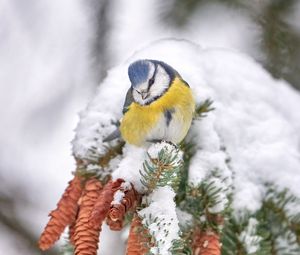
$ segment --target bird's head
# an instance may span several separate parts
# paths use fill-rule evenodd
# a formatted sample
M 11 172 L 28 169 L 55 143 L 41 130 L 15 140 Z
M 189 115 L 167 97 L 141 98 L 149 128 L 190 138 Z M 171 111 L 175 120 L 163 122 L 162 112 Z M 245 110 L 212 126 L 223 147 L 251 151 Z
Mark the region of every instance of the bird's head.
M 177 73 L 174 69 L 165 63 L 160 61 L 154 60 L 138 60 L 130 65 L 128 69 L 128 73 L 131 83 L 133 99 L 141 105 L 145 105 L 149 104 L 157 99 L 165 93 L 168 89 Z

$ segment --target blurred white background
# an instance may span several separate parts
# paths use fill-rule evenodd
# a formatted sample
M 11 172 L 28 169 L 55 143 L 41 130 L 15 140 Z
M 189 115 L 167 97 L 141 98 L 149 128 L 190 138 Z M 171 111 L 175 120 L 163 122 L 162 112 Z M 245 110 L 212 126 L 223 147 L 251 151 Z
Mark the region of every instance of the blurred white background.
M 153 0 L 92 0 L 88 1 L 78 0 L 40 0 L 0 0 L 0 113 L 1 118 L 0 137 L 0 255 L 29 254 L 41 254 L 36 247 L 38 237 L 47 221 L 47 214 L 54 207 L 71 176 L 74 166 L 70 143 L 74 135 L 73 131 L 78 120 L 78 112 L 83 109 L 106 74 L 109 68 L 123 61 L 135 51 L 157 39 L 167 37 L 182 38 L 194 41 L 204 47 L 216 47 L 229 48 L 246 53 L 262 63 L 275 77 L 286 80 L 296 87 L 300 88 L 299 70 L 300 66 L 300 2 L 295 0 L 256 0 L 250 1 L 234 0 L 192 1 L 169 0 L 165 1 Z M 58 254 L 56 249 L 44 254 Z

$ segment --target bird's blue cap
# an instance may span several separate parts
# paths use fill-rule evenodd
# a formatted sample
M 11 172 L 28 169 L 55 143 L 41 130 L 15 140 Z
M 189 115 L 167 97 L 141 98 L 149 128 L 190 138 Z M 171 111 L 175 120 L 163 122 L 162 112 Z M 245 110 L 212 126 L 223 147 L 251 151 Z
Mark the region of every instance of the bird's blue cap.
M 170 77 L 172 82 L 175 76 L 181 77 L 180 76 L 177 71 L 167 64 L 161 61 L 145 59 L 146 60 L 139 60 L 134 62 L 129 66 L 128 71 L 128 75 L 132 85 L 132 87 L 136 87 L 140 84 L 146 81 L 149 75 L 150 67 L 150 63 L 151 63 L 157 66 L 157 65 L 161 65 L 163 67 Z
M 130 80 L 133 87 L 136 87 L 137 85 L 142 83 L 146 81 L 148 77 L 150 69 L 149 61 L 145 60 L 138 60 L 130 65 L 128 69 L 128 75 Z

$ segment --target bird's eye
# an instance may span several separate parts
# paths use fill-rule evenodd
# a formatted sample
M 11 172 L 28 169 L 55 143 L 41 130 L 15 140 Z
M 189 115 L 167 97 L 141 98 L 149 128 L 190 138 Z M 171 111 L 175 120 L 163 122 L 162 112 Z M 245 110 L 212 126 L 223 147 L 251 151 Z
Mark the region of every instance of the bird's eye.
M 148 84 L 150 86 L 154 84 L 154 78 L 150 78 L 152 79 L 149 79 Z
M 141 94 L 141 92 L 135 89 L 135 91 L 139 94 Z

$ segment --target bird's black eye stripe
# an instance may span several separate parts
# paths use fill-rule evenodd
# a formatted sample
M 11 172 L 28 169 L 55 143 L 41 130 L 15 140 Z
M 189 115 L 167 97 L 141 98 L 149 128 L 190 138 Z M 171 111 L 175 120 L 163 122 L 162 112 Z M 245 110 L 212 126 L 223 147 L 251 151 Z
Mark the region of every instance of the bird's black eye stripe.
M 155 69 L 153 75 L 149 80 L 148 83 L 148 91 L 152 85 L 153 85 L 155 81 L 155 77 L 157 72 L 157 66 L 155 63 Z
M 154 78 L 152 77 L 153 78 L 149 79 L 148 85 L 151 86 L 154 84 Z

